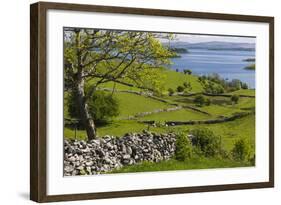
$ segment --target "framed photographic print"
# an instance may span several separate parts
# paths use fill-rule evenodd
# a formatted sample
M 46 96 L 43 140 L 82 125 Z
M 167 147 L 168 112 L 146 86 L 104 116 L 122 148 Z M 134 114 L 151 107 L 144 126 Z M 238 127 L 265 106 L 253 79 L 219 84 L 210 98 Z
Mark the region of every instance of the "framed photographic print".
M 31 45 L 31 103 L 30 107 L 31 129 L 31 152 L 30 183 L 31 201 L 44 202 L 169 194 L 274 187 L 274 17 L 147 9 L 39 2 L 31 5 L 30 33 Z

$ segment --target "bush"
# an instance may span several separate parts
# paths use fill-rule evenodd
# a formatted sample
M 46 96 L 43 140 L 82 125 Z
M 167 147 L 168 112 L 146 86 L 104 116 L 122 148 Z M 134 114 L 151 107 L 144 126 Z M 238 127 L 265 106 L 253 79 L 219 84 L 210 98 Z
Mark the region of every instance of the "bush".
M 210 81 L 209 82 L 204 84 L 204 88 L 203 86 L 205 92 L 207 93 L 214 94 L 221 94 L 225 92 L 225 91 L 222 85 L 214 83 L 215 82 Z
M 182 86 L 178 86 L 177 88 L 177 92 L 183 92 L 185 88 Z
M 189 90 L 193 89 L 192 88 L 191 83 L 189 82 L 185 82 L 184 81 L 183 86 Z
M 185 69 L 183 70 L 184 74 L 186 74 L 191 75 L 192 73 L 193 72 L 189 69 Z
M 199 95 L 194 98 L 194 103 L 199 106 L 203 106 L 205 102 L 205 97 L 203 95 Z
M 196 147 L 199 155 L 203 155 L 206 157 L 213 157 L 219 155 L 221 150 L 220 142 L 220 138 L 214 135 L 214 134 L 212 131 L 205 128 L 199 128 L 201 129 L 196 129 L 191 131 L 192 136 L 193 134 L 192 141 L 192 145 Z
M 236 104 L 237 104 L 239 100 L 239 96 L 235 94 L 236 95 L 232 95 L 231 97 L 231 101 L 235 103 Z
M 169 96 L 172 96 L 174 94 L 174 90 L 171 88 L 168 89 Z
M 95 91 L 93 95 L 89 97 L 87 101 L 90 114 L 96 123 L 103 123 L 109 120 L 111 117 L 118 116 L 119 112 L 119 105 L 116 99 L 110 94 L 108 94 L 102 91 Z M 68 100 L 68 111 L 71 118 L 81 119 L 82 118 L 80 112 L 80 111 L 77 100 L 77 96 L 76 92 L 73 92 L 69 95 Z
M 242 89 L 248 89 L 248 87 L 247 83 L 242 83 L 241 86 Z
M 210 99 L 208 98 L 206 98 L 205 103 L 205 105 L 209 106 L 211 103 Z
M 233 159 L 237 160 L 238 161 L 246 161 L 250 160 L 250 148 L 249 144 L 245 139 L 241 138 L 235 142 L 235 143 L 233 148 L 231 152 L 232 154 Z
M 176 139 L 176 143 L 175 158 L 180 161 L 184 161 L 191 158 L 192 156 L 192 146 L 190 141 L 187 136 L 181 133 L 182 134 L 178 134 Z
M 207 106 L 211 104 L 211 103 L 210 99 L 203 96 L 203 95 L 199 95 L 195 97 L 194 102 L 196 105 L 201 107 L 205 105 L 207 105 Z

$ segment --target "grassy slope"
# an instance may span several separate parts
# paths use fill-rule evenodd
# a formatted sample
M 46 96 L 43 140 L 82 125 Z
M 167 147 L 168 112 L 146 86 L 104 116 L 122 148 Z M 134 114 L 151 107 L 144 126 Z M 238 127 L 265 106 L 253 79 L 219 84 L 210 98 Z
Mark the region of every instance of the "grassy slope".
M 205 125 L 191 125 L 177 126 L 173 128 L 176 131 L 185 131 L 194 129 L 199 128 L 207 128 L 213 131 L 217 136 L 221 136 L 222 141 L 222 145 L 225 149 L 230 150 L 233 146 L 234 142 L 240 137 L 249 140 L 250 144 L 254 147 L 255 143 L 255 115 L 252 115 L 245 117 L 234 121 L 222 123 Z
M 145 116 L 139 119 L 144 120 L 154 120 L 159 122 L 170 121 L 179 121 L 198 120 L 202 120 L 209 119 L 210 117 L 210 116 L 191 110 L 186 109 L 182 109 L 180 110 L 168 112 L 163 112 L 155 114 Z
M 172 70 L 167 70 L 163 71 L 167 77 L 167 82 L 166 80 L 165 87 L 166 89 L 171 88 L 175 90 L 177 87 L 177 86 L 181 85 L 182 86 L 184 82 L 190 82 L 191 84 L 192 89 L 191 92 L 202 92 L 203 90 L 202 86 L 198 80 L 198 77 L 193 75 L 186 75 L 180 72 L 176 72 Z
M 141 132 L 145 129 L 148 129 L 148 125 L 141 123 L 139 123 L 133 120 L 120 120 L 118 121 L 114 121 L 102 127 L 98 127 L 97 130 L 98 136 L 102 136 L 109 135 L 119 137 L 123 136 L 125 133 L 136 132 Z M 69 139 L 74 139 L 75 134 L 74 130 L 73 130 L 69 128 L 64 128 L 64 136 Z M 83 130 L 78 130 L 76 134 L 77 134 L 77 139 L 86 139 L 86 132 Z M 152 131 L 156 132 L 163 133 L 167 131 L 166 129 L 160 128 L 150 127 L 149 129 Z
M 222 141 L 228 150 L 231 148 L 235 139 L 240 136 L 248 138 L 254 145 L 255 127 L 255 120 L 254 116 L 251 116 L 231 122 L 209 125 L 198 125 L 194 126 L 190 125 L 165 128 L 150 128 L 151 130 L 159 132 L 164 132 L 172 129 L 179 130 L 193 129 L 196 127 L 207 127 L 212 130 L 217 134 L 222 136 Z M 119 99 L 120 105 L 120 117 L 125 117 L 141 112 L 150 111 L 161 108 L 171 107 L 164 103 L 142 96 L 124 93 L 115 93 L 116 97 Z M 147 128 L 147 125 L 132 121 L 121 120 L 117 121 L 116 120 L 111 123 L 102 127 L 98 127 L 97 131 L 99 136 L 109 135 L 120 136 L 128 132 L 139 132 Z M 144 117 L 143 119 L 151 119 L 160 121 L 173 120 L 207 119 L 208 116 L 197 112 L 186 110 L 173 111 L 175 112 L 160 113 Z M 232 114 L 241 108 L 253 107 L 255 104 L 255 100 L 251 98 L 240 98 L 238 105 L 224 105 L 226 106 L 216 105 L 206 106 L 201 109 L 209 112 L 215 116 Z M 185 75 L 182 73 L 178 73 L 174 71 L 165 71 L 167 75 L 167 88 L 171 87 L 175 88 L 187 80 L 192 84 L 193 92 L 201 92 L 202 90 L 201 84 L 197 81 L 197 77 L 190 75 Z M 255 95 L 255 90 L 239 90 L 232 93 L 250 95 Z M 70 138 L 74 138 L 74 131 L 68 128 L 65 128 L 65 137 Z M 129 90 L 136 90 L 139 88 L 134 88 L 118 84 L 116 84 L 116 89 Z M 78 139 L 85 139 L 86 135 L 85 131 L 78 130 L 77 135 Z M 184 98 L 179 96 L 173 96 L 168 99 L 178 103 L 178 100 Z M 109 87 L 113 86 L 112 83 L 108 83 L 103 86 Z M 67 109 L 64 109 L 65 116 L 68 117 Z M 179 104 L 186 104 L 184 101 Z M 189 101 L 187 104 L 192 105 Z
M 233 91 L 235 92 L 227 93 L 228 94 L 233 94 L 244 95 L 255 96 L 255 89 L 240 89 L 242 90 Z
M 159 171 L 180 170 L 201 169 L 220 168 L 224 168 L 243 167 L 250 166 L 250 164 L 245 162 L 240 162 L 229 160 L 224 159 L 208 158 L 195 158 L 184 162 L 182 162 L 175 160 L 169 160 L 156 163 L 148 162 L 144 162 L 140 164 L 128 166 L 122 168 L 118 170 L 114 170 L 113 173 L 118 173 L 137 172 L 146 172 Z
M 152 111 L 158 109 L 164 109 L 162 108 L 172 107 L 172 106 L 162 102 L 143 96 L 138 95 L 129 93 L 115 93 L 115 97 L 116 97 L 119 103 L 120 113 L 118 117 L 119 118 L 123 118 L 134 115 L 134 114 L 143 112 Z
M 251 98 L 242 98 L 240 97 L 238 104 L 224 104 L 222 105 L 212 104 L 209 106 L 205 106 L 201 108 L 200 109 L 209 113 L 215 116 L 230 116 L 234 114 L 235 113 L 242 112 L 246 111 L 242 109 L 249 109 L 255 107 L 255 99 Z M 214 98 L 216 97 L 211 97 Z M 229 102 L 229 99 L 228 100 Z

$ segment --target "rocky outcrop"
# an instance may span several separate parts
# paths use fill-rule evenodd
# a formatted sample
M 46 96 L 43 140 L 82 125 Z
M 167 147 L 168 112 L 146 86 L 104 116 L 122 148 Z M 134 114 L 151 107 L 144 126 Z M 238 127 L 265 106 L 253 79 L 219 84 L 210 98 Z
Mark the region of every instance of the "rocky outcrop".
M 111 136 L 105 136 L 105 137 L 93 140 L 87 142 L 82 140 L 64 140 L 64 176 L 85 175 L 90 175 L 108 172 L 114 169 L 118 169 L 126 165 L 131 165 L 139 163 L 143 161 L 160 162 L 158 161 L 170 159 L 174 155 L 176 138 L 174 134 L 159 134 L 148 132 L 141 133 L 131 133 L 119 138 Z

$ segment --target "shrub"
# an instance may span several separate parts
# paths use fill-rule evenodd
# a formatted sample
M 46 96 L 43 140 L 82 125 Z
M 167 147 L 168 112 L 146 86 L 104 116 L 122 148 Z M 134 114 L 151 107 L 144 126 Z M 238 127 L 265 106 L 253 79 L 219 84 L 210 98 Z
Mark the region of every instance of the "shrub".
M 196 129 L 191 131 L 192 136 L 193 134 L 192 141 L 192 145 L 196 147 L 199 152 L 198 154 L 201 154 L 205 156 L 206 157 L 213 157 L 219 155 L 221 150 L 220 142 L 220 138 L 216 136 L 215 135 L 212 131 L 205 128 L 199 128 L 201 129 Z
M 235 142 L 235 143 L 233 148 L 231 152 L 232 154 L 233 159 L 237 160 L 238 161 L 246 161 L 250 159 L 250 148 L 249 144 L 245 139 L 241 138 L 239 139 Z
M 190 91 L 192 88 L 191 83 L 189 82 L 184 82 L 183 85 L 184 87 L 189 89 Z
M 214 94 L 221 94 L 225 92 L 225 91 L 222 85 L 217 84 L 211 81 L 208 81 L 210 82 L 204 84 L 204 88 L 203 86 L 205 92 L 207 93 Z
M 189 69 L 185 69 L 183 70 L 184 74 L 186 74 L 191 75 L 192 73 L 193 72 Z
M 116 99 L 110 94 L 108 94 L 102 91 L 95 91 L 93 95 L 89 97 L 87 101 L 89 109 L 90 114 L 96 123 L 102 123 L 108 121 L 111 117 L 118 116 L 119 112 L 119 105 Z M 69 95 L 68 100 L 68 111 L 71 118 L 81 119 L 80 109 L 79 108 L 76 95 L 77 95 L 76 92 L 73 92 Z
M 171 88 L 168 89 L 169 96 L 172 96 L 174 94 L 174 90 Z
M 190 158 L 191 158 L 192 154 L 192 146 L 190 141 L 187 136 L 182 133 L 180 134 L 178 134 L 176 139 L 176 143 L 175 158 L 180 161 L 184 161 Z
M 194 98 L 194 103 L 199 106 L 203 106 L 205 102 L 205 97 L 203 95 L 199 95 Z
M 239 96 L 235 94 L 231 96 L 231 101 L 235 103 L 236 104 L 237 104 L 239 100 Z
M 198 79 L 203 85 L 206 93 L 219 94 L 225 92 L 230 92 L 238 90 L 242 88 L 244 89 L 248 89 L 248 85 L 242 82 L 241 80 L 237 79 L 233 79 L 230 81 L 227 79 L 222 78 L 222 77 L 215 73 L 213 74 L 200 76 Z M 213 83 L 215 84 L 210 84 Z
M 248 89 L 248 87 L 247 83 L 241 83 L 241 88 L 244 89 Z
M 210 99 L 205 97 L 202 95 L 198 95 L 198 97 L 197 95 L 193 101 L 196 105 L 202 107 L 202 106 L 207 105 L 207 106 L 211 104 L 211 103 Z
M 177 92 L 183 92 L 184 91 L 184 87 L 182 86 L 178 86 L 177 88 Z
M 211 103 L 210 99 L 208 98 L 206 98 L 205 103 L 205 105 L 209 106 Z

